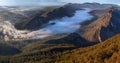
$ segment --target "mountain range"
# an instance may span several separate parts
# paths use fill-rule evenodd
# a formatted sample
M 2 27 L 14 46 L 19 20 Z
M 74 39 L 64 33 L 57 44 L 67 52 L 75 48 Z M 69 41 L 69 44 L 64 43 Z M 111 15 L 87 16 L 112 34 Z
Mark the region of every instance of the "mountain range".
M 39 7 L 41 6 L 35 7 L 20 7 L 10 6 L 12 7 L 7 6 L 3 7 L 2 5 L 0 8 L 0 62 L 5 63 L 109 63 L 120 62 L 119 59 L 119 49 L 120 27 L 119 28 L 120 22 L 120 6 L 111 4 L 88 3 L 80 4 L 74 4 L 70 3 L 63 6 L 55 6 Z

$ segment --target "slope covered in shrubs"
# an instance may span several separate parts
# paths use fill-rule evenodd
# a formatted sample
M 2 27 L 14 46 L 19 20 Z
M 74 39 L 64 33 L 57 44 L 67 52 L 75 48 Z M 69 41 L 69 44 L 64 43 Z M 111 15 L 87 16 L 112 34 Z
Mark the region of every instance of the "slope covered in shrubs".
M 8 62 L 11 63 L 119 63 L 120 61 L 120 34 L 117 35 L 99 44 L 92 46 L 82 48 L 70 49 L 66 50 L 68 51 L 61 51 L 57 52 L 53 50 L 54 51 L 35 51 L 31 53 L 26 53 L 28 54 L 23 53 L 16 56 L 14 56 L 11 58 L 9 58 Z
M 59 59 L 58 59 L 54 62 L 59 63 L 119 63 L 120 61 L 120 34 L 117 35 L 107 40 L 100 44 L 94 46 L 83 48 L 76 49 L 71 51 L 67 51 L 61 54 Z

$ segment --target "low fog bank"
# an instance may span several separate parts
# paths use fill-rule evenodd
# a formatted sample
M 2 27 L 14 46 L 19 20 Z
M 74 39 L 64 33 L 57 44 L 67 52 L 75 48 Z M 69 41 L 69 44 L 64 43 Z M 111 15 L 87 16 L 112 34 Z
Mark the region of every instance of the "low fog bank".
M 83 3 L 88 2 L 92 3 L 95 2 L 103 4 L 115 4 L 120 5 L 120 1 L 118 0 L 0 0 L 0 6 L 52 6 L 61 5 L 69 3 Z
M 61 2 L 62 1 L 52 0 L 0 0 L 0 6 L 57 6 L 65 4 Z
M 40 32 L 36 33 L 35 32 L 36 36 L 41 34 L 41 32 L 40 34 L 41 30 L 45 33 L 46 36 L 46 34 L 53 35 L 59 35 L 72 33 L 79 29 L 80 28 L 80 24 L 85 21 L 89 20 L 93 18 L 93 16 L 89 14 L 90 10 L 91 9 L 85 9 L 83 10 L 79 10 L 75 12 L 74 16 L 70 17 L 67 17 L 67 16 L 60 19 L 57 19 L 49 21 L 48 25 L 44 28 L 43 28 L 39 30 Z
M 9 21 L 5 21 L 4 24 L 1 25 L 2 29 L 1 32 L 3 29 L 3 35 L 5 35 L 4 38 L 6 40 L 28 40 L 33 39 L 31 40 L 38 39 L 43 39 L 53 37 L 59 35 L 68 34 L 72 33 L 76 31 L 80 28 L 80 24 L 85 21 L 89 20 L 93 18 L 94 17 L 90 14 L 88 13 L 92 10 L 88 9 L 83 9 L 85 10 L 78 10 L 73 14 L 75 15 L 71 17 L 67 17 L 67 16 L 62 18 L 49 21 L 45 27 L 35 31 L 31 31 L 19 30 L 15 29 L 15 28 Z

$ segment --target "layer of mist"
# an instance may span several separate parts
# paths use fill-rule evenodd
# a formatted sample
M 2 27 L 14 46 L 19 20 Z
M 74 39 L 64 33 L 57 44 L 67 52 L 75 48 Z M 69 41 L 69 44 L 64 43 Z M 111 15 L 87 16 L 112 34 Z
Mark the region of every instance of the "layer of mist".
M 4 33 L 5 37 L 4 36 L 5 40 L 11 39 L 10 40 L 12 39 L 15 40 L 28 40 L 33 39 L 31 40 L 36 39 L 43 39 L 56 36 L 59 35 L 69 34 L 74 32 L 78 30 L 79 29 L 81 25 L 80 24 L 85 21 L 89 20 L 93 18 L 94 17 L 90 14 L 88 13 L 92 10 L 88 9 L 83 9 L 85 10 L 77 10 L 72 17 L 66 17 L 68 16 L 59 19 L 55 19 L 48 22 L 46 26 L 40 29 L 33 31 L 18 30 L 16 29 L 15 28 L 9 21 L 4 21 L 4 24 L 2 25 L 1 26 L 3 30 L 3 35 Z
M 85 21 L 89 20 L 93 18 L 93 16 L 89 14 L 90 10 L 91 9 L 85 9 L 83 10 L 79 10 L 75 12 L 74 16 L 70 17 L 67 17 L 67 16 L 60 19 L 57 19 L 49 21 L 48 25 L 45 27 L 36 31 L 34 31 L 35 37 L 38 38 L 42 38 L 58 35 L 69 34 L 74 32 L 78 30 L 79 29 L 81 25 L 80 24 Z

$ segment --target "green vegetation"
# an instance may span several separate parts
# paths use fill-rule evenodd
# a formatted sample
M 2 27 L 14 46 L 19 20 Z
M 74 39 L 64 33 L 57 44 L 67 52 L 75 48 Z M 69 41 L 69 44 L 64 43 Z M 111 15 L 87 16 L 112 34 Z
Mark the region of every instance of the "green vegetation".
M 69 45 L 65 45 L 64 46 L 62 45 L 53 46 L 52 44 L 53 48 L 46 48 L 45 50 L 41 50 L 40 46 L 41 48 L 41 45 L 39 44 L 33 46 L 35 47 L 27 47 L 30 49 L 25 49 L 23 50 L 25 51 L 20 54 L 10 57 L 0 57 L 0 63 L 2 62 L 3 63 L 120 63 L 120 34 L 117 35 L 99 44 L 92 46 L 81 48 L 75 48 L 71 46 L 71 48 Z M 37 48 L 39 49 L 36 49 Z

